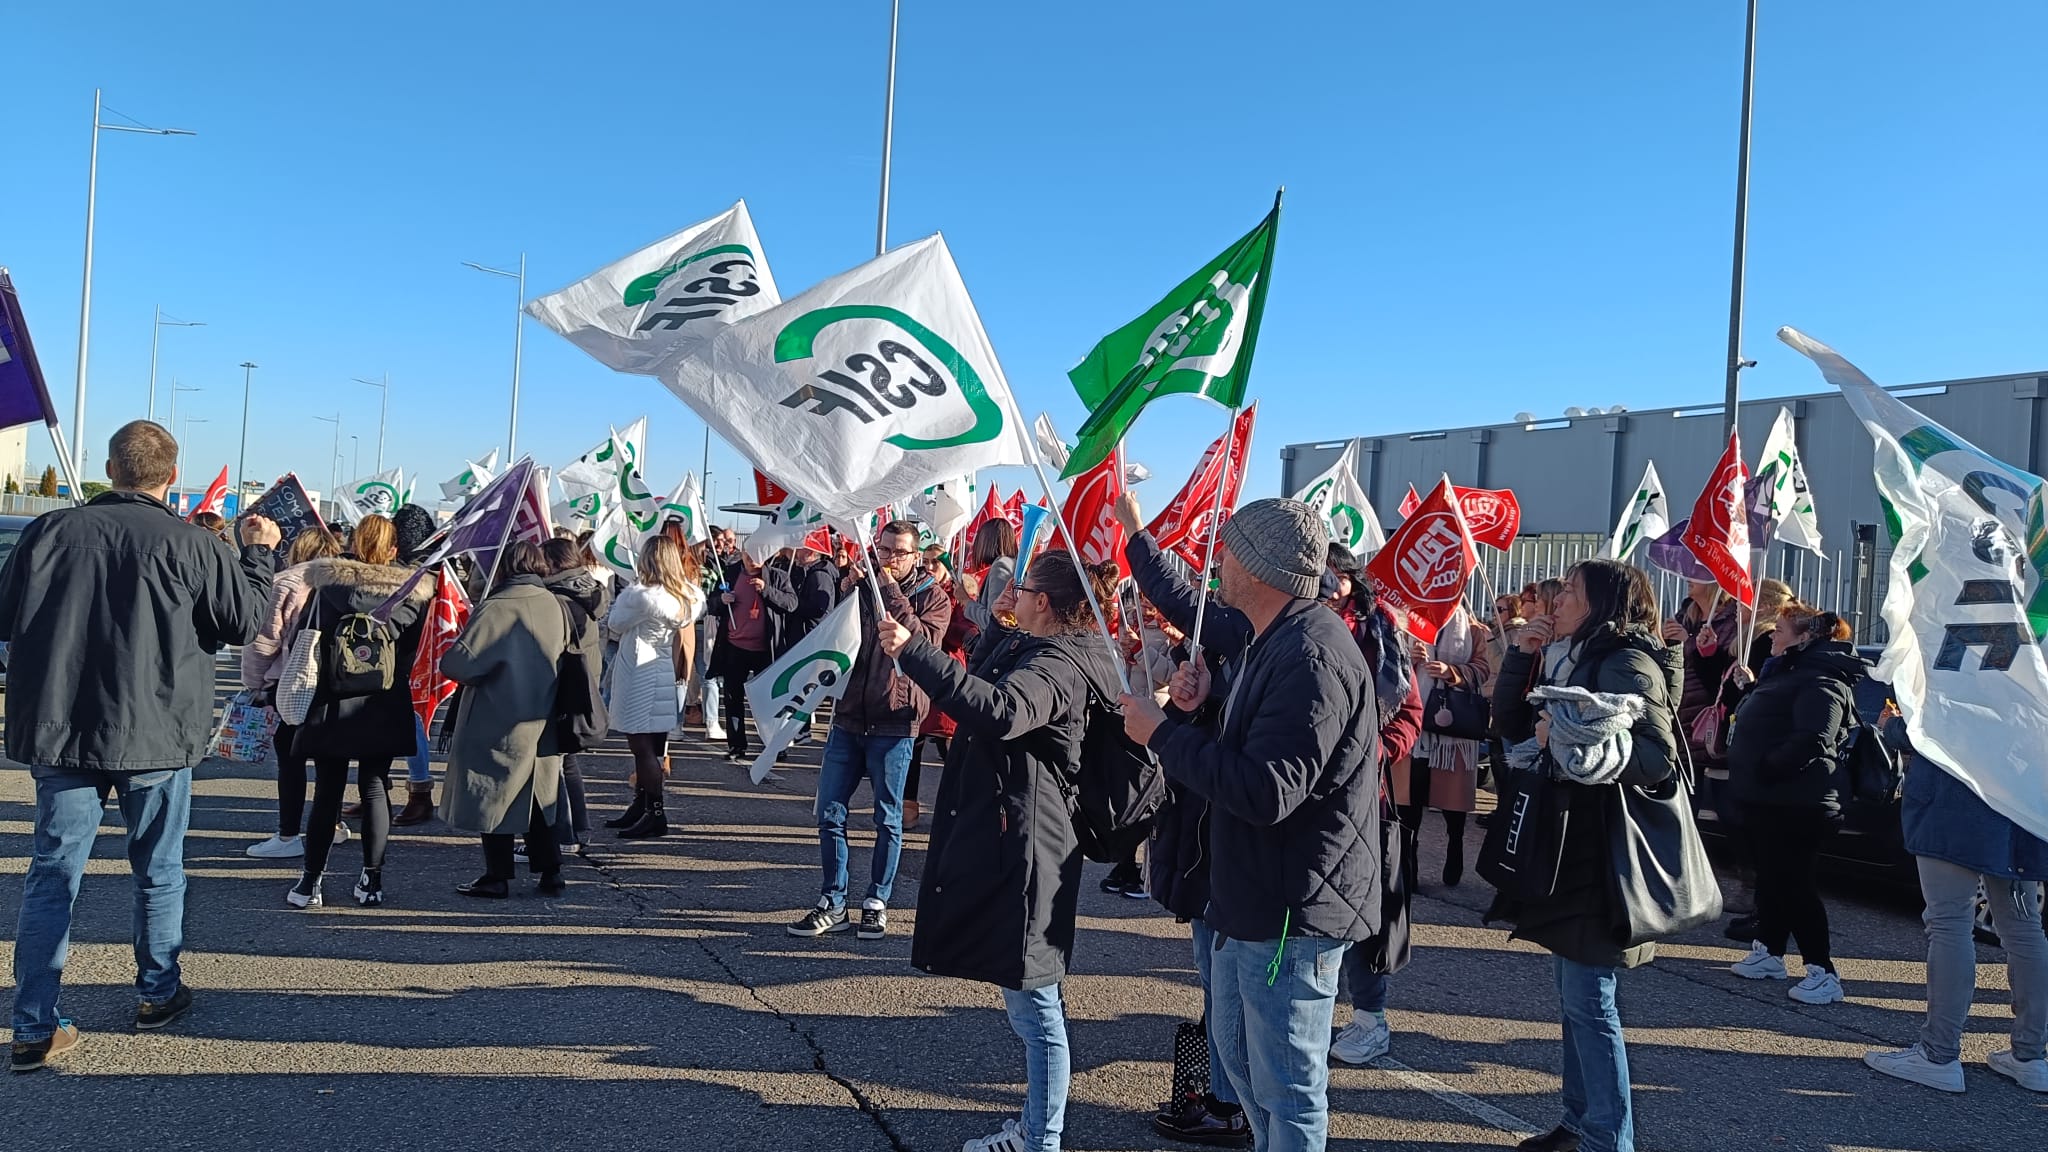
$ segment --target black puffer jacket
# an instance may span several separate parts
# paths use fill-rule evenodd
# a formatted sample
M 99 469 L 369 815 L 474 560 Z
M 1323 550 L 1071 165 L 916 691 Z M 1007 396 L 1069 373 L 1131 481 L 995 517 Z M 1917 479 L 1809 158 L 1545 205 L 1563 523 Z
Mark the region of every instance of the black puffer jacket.
M 987 631 L 966 670 L 920 635 L 897 656 L 902 668 L 957 725 L 938 793 L 930 845 L 922 876 L 910 964 L 928 973 L 971 979 L 1027 992 L 1059 982 L 1071 967 L 1082 864 L 1065 790 L 1077 774 L 1089 684 L 1105 699 L 1114 699 L 1119 683 L 1104 647 L 1085 632 L 1042 638 L 998 628 Z
M 1622 947 L 1621 910 L 1609 835 L 1610 806 L 1623 802 L 1616 785 L 1589 786 L 1559 782 L 1568 802 L 1569 816 L 1556 890 L 1547 899 L 1515 905 L 1498 898 L 1486 918 L 1511 920 L 1516 924 L 1512 937 L 1530 940 L 1559 956 L 1594 967 L 1635 967 L 1654 959 L 1654 945 Z M 1633 753 L 1621 783 L 1648 788 L 1672 779 L 1678 771 L 1678 737 L 1673 727 L 1684 674 L 1684 651 L 1645 631 L 1619 632 L 1610 625 L 1586 640 L 1565 683 L 1597 692 L 1640 695 L 1650 700 L 1649 713 L 1632 728 Z M 1530 688 L 1548 683 L 1542 667 L 1557 656 L 1554 646 L 1538 657 L 1516 648 L 1509 651 L 1497 684 L 1493 710 L 1500 733 L 1510 745 L 1531 739 L 1539 713 L 1526 698 Z
M 1371 937 L 1381 929 L 1379 715 L 1370 671 L 1342 619 L 1315 600 L 1297 599 L 1288 604 L 1233 664 L 1235 674 L 1219 733 L 1215 738 L 1169 716 L 1148 742 L 1171 779 L 1210 801 L 1208 846 L 1211 859 L 1228 865 L 1210 870 L 1211 893 L 1205 919 L 1219 934 L 1240 941 L 1272 941 L 1294 933 L 1357 942 Z
M 581 662 L 587 681 L 592 711 L 589 728 L 593 738 L 601 738 L 609 724 L 603 693 L 603 621 L 609 609 L 611 598 L 609 586 L 597 579 L 589 570 L 576 568 L 545 578 L 545 586 L 570 608 L 570 621 L 576 621 L 580 612 L 581 629 L 569 632 L 567 654 L 576 656 Z
M 1858 722 L 1853 689 L 1868 675 L 1868 666 L 1848 641 L 1814 641 L 1778 656 L 1744 697 L 1734 716 L 1728 759 L 1731 789 L 1738 802 L 1770 807 L 1807 808 L 1839 815 L 1840 752 Z
M 388 616 L 396 647 L 395 679 L 391 688 L 365 696 L 336 698 L 323 679 L 305 722 L 294 731 L 293 755 L 317 759 L 375 760 L 411 756 L 417 749 L 409 678 L 425 622 L 425 608 L 436 588 L 432 575 L 420 579 Z M 325 668 L 336 627 L 351 613 L 370 613 L 402 588 L 414 573 L 402 567 L 374 565 L 337 558 L 317 560 L 307 565 L 305 579 L 311 595 L 300 626 L 322 632 L 321 664 Z

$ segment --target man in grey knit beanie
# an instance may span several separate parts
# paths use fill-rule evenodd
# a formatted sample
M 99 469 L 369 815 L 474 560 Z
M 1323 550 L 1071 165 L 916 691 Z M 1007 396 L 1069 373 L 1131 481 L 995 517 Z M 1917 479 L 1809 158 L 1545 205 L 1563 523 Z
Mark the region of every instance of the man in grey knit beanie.
M 1219 541 L 1249 576 L 1257 582 L 1296 598 L 1315 599 L 1318 593 L 1319 580 L 1326 564 L 1327 534 L 1325 520 L 1302 502 L 1289 499 L 1262 499 L 1239 509 L 1226 521 Z

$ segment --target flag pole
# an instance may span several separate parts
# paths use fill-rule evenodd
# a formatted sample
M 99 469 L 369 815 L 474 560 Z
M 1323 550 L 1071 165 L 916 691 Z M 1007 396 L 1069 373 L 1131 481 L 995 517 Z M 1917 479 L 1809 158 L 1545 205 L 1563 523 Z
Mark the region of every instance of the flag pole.
M 1193 630 L 1188 637 L 1188 663 L 1195 663 L 1200 657 L 1203 625 L 1210 586 L 1210 572 L 1213 568 L 1217 539 L 1220 534 L 1219 521 L 1224 492 L 1230 476 L 1231 450 L 1240 409 L 1234 406 L 1230 411 L 1229 421 L 1226 428 L 1220 472 L 1213 497 L 1208 524 L 1208 537 L 1202 569 L 1197 575 L 1198 599 Z
M 67 481 L 74 505 L 81 505 L 85 502 L 82 489 L 73 458 L 63 436 L 60 426 L 55 421 L 45 423 L 58 456 L 58 464 Z
M 1097 621 L 1123 691 L 1129 694 L 1131 687 L 1125 665 L 1085 567 L 1077 545 L 1072 544 L 1076 539 L 1065 521 L 1063 511 L 1054 499 L 1052 487 L 1035 444 L 1030 437 L 1020 436 L 1026 447 L 1034 470 L 1040 480 L 1058 527 L 1070 544 L 1085 597 Z M 1019 556 L 1020 567 L 1027 558 Z

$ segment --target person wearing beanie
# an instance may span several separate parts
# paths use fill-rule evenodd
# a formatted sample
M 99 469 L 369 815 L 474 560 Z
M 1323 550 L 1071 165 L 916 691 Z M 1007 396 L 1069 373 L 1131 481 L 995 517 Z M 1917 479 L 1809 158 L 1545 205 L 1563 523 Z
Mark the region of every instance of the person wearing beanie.
M 1342 620 L 1317 600 L 1328 555 L 1324 520 L 1302 502 L 1268 498 L 1234 512 L 1220 533 L 1221 597 L 1251 627 L 1234 649 L 1220 650 L 1231 685 L 1219 728 L 1212 734 L 1180 718 L 1201 711 L 1211 700 L 1212 675 L 1203 660 L 1183 665 L 1173 678 L 1170 716 L 1147 694 L 1122 696 L 1126 733 L 1156 754 L 1171 781 L 1209 800 L 1208 855 L 1234 866 L 1212 870 L 1205 922 L 1220 940 L 1211 960 L 1212 1034 L 1232 1089 L 1245 1110 L 1256 1146 L 1268 1152 L 1320 1151 L 1328 1138 L 1328 1044 L 1344 951 L 1381 933 L 1379 706 L 1372 672 Z
M 408 758 L 407 801 L 391 819 L 394 827 L 416 826 L 432 820 L 435 813 L 429 742 L 425 723 L 415 714 L 416 751 Z M 398 563 L 407 566 L 418 566 L 429 553 L 429 547 L 439 534 L 441 528 L 430 511 L 416 504 L 405 504 L 393 511 L 391 519 L 395 535 Z

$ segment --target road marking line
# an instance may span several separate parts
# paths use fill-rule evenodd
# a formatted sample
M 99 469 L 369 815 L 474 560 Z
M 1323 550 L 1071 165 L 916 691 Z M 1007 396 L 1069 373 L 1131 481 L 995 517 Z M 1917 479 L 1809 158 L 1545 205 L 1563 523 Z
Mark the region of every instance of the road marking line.
M 1384 1070 L 1407 1086 L 1422 1091 L 1491 1127 L 1518 1138 L 1526 1138 L 1539 1134 L 1539 1130 L 1525 1120 L 1459 1090 L 1435 1076 L 1419 1071 L 1387 1056 L 1372 1061 L 1372 1066 Z

